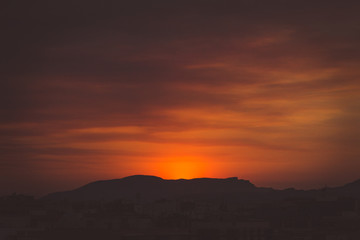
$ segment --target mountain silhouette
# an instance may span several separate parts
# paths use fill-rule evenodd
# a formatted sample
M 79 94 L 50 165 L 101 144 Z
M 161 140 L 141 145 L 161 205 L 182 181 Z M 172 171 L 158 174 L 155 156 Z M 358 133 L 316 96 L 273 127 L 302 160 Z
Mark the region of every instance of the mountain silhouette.
M 339 187 L 329 188 L 329 192 L 330 192 L 334 193 L 338 195 L 352 197 L 356 197 L 360 198 L 360 179 L 358 180 L 357 180 Z
M 135 175 L 119 179 L 96 181 L 70 191 L 57 192 L 46 195 L 43 199 L 54 200 L 67 200 L 74 201 L 95 200 L 112 201 L 110 200 L 124 199 L 140 201 L 151 201 L 161 199 L 188 198 L 197 199 L 210 199 L 219 200 L 226 199 L 226 201 L 243 201 L 247 202 L 256 201 L 265 201 L 288 198 L 301 198 L 322 196 L 324 193 L 335 196 L 360 197 L 360 180 L 358 180 L 343 186 L 323 189 L 305 190 L 299 190 L 292 188 L 281 190 L 277 190 L 270 188 L 263 188 L 257 187 L 248 180 L 239 179 L 235 177 L 220 179 L 222 178 L 197 178 L 188 180 L 184 179 L 172 180 L 166 180 L 156 176 L 140 175 Z
M 70 191 L 51 193 L 44 197 L 45 199 L 66 200 L 106 200 L 125 199 L 152 200 L 156 199 L 180 197 L 191 196 L 199 196 L 225 195 L 235 193 L 241 193 L 253 191 L 257 188 L 247 180 L 239 179 L 235 177 L 222 179 L 214 178 L 197 178 L 188 180 L 184 179 L 172 180 L 166 180 L 155 176 L 139 175 L 135 175 L 119 179 L 107 180 L 93 182 L 79 188 Z

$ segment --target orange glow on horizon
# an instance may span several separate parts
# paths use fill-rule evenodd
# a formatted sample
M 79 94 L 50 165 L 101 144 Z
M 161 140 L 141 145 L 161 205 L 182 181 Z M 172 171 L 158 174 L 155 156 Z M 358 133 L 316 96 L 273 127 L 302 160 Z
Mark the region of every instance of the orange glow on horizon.
M 161 174 L 164 178 L 171 179 L 189 179 L 196 178 L 200 176 L 201 176 L 201 167 L 199 163 L 194 162 L 187 160 L 179 160 L 175 161 L 167 162 L 160 166 Z
M 189 179 L 202 177 L 211 175 L 211 170 L 210 172 L 211 167 L 209 163 L 202 160 L 198 157 L 186 156 L 186 157 L 183 156 L 179 157 L 168 157 L 164 159 L 152 164 L 151 168 L 156 170 L 156 175 L 160 176 L 165 179 Z

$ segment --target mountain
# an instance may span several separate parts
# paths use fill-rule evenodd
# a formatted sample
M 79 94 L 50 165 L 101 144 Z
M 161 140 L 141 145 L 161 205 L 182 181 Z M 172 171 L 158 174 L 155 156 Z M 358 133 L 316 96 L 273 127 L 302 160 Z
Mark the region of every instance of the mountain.
M 250 181 L 239 179 L 236 177 L 220 179 L 218 178 L 206 178 L 167 180 L 155 176 L 139 175 L 135 175 L 119 179 L 107 180 L 93 182 L 79 188 L 69 191 L 52 193 L 45 196 L 43 199 L 54 200 L 68 200 L 72 201 L 93 200 L 100 200 L 109 201 L 119 199 L 123 199 L 141 201 L 151 201 L 161 199 L 188 198 L 196 199 L 236 201 L 251 202 L 257 201 L 262 202 L 273 200 L 292 198 L 323 198 L 328 196 L 335 197 L 360 197 L 360 180 L 347 184 L 343 186 L 323 189 L 305 190 L 298 190 L 293 188 L 282 190 L 277 190 L 270 188 L 260 188 L 253 185 Z
M 360 179 L 358 180 L 357 180 L 339 187 L 329 188 L 329 192 L 331 192 L 337 195 L 352 197 L 356 197 L 360 198 Z
M 44 199 L 67 200 L 106 200 L 125 199 L 152 200 L 166 198 L 170 198 L 190 196 L 201 197 L 208 197 L 253 191 L 257 188 L 253 184 L 246 180 L 242 180 L 235 177 L 222 179 L 212 178 L 199 178 L 188 180 L 183 179 L 173 180 L 166 180 L 159 177 L 143 175 L 136 175 L 119 179 L 107 180 L 93 182 L 74 190 L 62 192 L 52 193 L 44 197 Z

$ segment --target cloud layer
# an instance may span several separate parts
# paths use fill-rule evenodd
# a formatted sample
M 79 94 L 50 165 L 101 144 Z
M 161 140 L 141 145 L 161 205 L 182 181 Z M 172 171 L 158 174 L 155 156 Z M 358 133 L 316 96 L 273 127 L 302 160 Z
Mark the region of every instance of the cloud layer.
M 91 180 L 120 177 L 132 174 L 153 174 L 168 178 L 181 177 L 181 173 L 174 173 L 172 164 L 183 164 L 193 174 L 183 173 L 187 177 L 221 177 L 236 176 L 249 179 L 259 185 L 308 187 L 343 183 L 359 177 L 354 169 L 360 168 L 360 81 L 360 47 L 359 2 L 350 2 L 258 1 L 99 1 L 8 1 L 1 10 L 3 35 L 2 41 L 0 106 L 1 164 L 0 172 L 3 192 L 28 190 L 37 193 L 73 187 Z

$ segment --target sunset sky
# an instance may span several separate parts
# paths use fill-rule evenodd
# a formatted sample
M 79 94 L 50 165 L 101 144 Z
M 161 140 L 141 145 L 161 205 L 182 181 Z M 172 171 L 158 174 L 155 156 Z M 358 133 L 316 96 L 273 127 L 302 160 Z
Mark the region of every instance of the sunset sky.
M 12 0 L 3 2 L 0 11 L 1 19 L 0 158 L 0 195 L 15 192 L 39 195 L 49 192 L 71 189 L 96 180 L 119 178 L 137 174 L 155 175 L 167 179 L 206 177 L 237 177 L 249 180 L 258 186 L 309 188 L 340 185 L 360 178 L 360 3 L 356 1 L 325 1 L 213 0 L 95 1 L 91 0 L 69 1 L 36 1 Z

